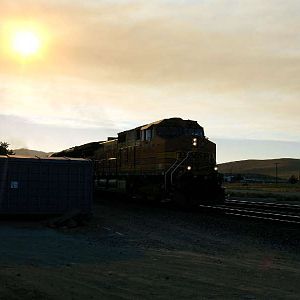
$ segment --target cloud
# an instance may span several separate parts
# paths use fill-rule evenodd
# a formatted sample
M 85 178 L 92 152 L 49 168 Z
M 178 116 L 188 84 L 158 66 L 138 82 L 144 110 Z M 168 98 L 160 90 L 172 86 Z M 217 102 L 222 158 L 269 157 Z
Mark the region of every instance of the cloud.
M 106 125 L 104 122 L 102 128 L 75 128 L 57 125 L 53 126 L 45 124 L 39 124 L 39 126 L 27 119 L 14 116 L 9 116 L 0 114 L 0 131 L 1 141 L 5 141 L 11 144 L 10 148 L 20 148 L 25 147 L 31 149 L 36 149 L 48 152 L 62 150 L 73 146 L 95 141 L 106 140 L 107 136 L 115 136 L 115 129 L 111 128 L 109 122 Z
M 224 92 L 243 89 L 268 89 L 274 87 L 286 90 L 298 90 L 297 77 L 300 64 L 300 58 L 296 54 L 300 47 L 300 40 L 298 36 L 299 15 L 295 16 L 294 9 L 299 6 L 296 1 L 290 1 L 283 6 L 280 1 L 270 1 L 266 5 L 256 1 L 227 1 L 179 2 L 175 5 L 167 1 L 154 1 L 151 5 L 139 1 L 105 2 L 87 1 L 83 4 L 77 1 L 47 1 L 24 1 L 22 5 L 6 5 L 8 9 L 19 13 L 26 7 L 26 16 L 35 16 L 51 31 L 52 41 L 49 46 L 49 54 L 48 61 L 43 63 L 37 68 L 41 72 L 45 71 L 60 74 L 83 77 L 89 80 L 105 82 L 163 85 L 182 83 L 194 83 L 194 88 Z

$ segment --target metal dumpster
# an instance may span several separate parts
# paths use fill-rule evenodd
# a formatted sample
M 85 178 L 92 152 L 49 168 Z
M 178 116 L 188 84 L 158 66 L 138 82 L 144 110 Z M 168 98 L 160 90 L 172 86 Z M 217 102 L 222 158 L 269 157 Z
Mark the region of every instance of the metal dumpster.
M 0 156 L 0 214 L 60 214 L 75 210 L 79 210 L 82 214 L 87 214 L 91 213 L 93 184 L 93 170 L 91 161 L 83 159 L 23 157 L 11 155 L 13 156 Z

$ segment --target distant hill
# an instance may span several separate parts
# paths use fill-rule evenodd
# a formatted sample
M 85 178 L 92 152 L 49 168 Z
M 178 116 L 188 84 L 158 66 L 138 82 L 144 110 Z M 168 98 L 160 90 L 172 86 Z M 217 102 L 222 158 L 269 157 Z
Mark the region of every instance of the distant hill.
M 16 154 L 14 155 L 29 156 L 37 156 L 43 158 L 43 157 L 47 157 L 53 153 L 54 152 L 46 152 L 34 150 L 32 150 L 24 148 L 19 148 L 21 149 L 15 149 L 12 151 Z
M 298 177 L 300 170 L 300 159 L 282 158 L 280 159 L 256 160 L 246 160 L 236 161 L 224 163 L 218 165 L 219 170 L 221 173 L 236 174 L 258 174 L 270 176 L 275 176 L 275 164 L 278 163 L 278 178 L 289 178 L 292 174 Z

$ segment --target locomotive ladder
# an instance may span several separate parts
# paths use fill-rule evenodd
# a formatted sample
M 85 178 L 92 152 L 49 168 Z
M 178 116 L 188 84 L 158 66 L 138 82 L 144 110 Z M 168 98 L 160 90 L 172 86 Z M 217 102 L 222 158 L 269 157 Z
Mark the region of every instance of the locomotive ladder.
M 186 155 L 181 161 L 178 159 L 173 163 L 165 173 L 164 175 L 165 187 L 165 191 L 167 191 L 167 177 L 170 172 L 170 183 L 172 186 L 173 182 L 173 175 L 176 171 L 188 158 L 191 152 L 190 150 Z

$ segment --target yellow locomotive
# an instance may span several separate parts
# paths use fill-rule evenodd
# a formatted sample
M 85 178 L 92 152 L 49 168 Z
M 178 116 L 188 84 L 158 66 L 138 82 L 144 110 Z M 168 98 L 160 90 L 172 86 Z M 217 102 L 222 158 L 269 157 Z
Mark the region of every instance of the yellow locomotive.
M 134 197 L 158 201 L 169 200 L 185 205 L 195 205 L 199 203 L 215 203 L 224 201 L 224 191 L 221 185 L 221 181 L 217 171 L 216 162 L 216 145 L 205 137 L 203 128 L 195 121 L 178 118 L 171 118 L 158 121 L 119 133 L 117 138 L 110 138 L 106 141 L 99 143 L 91 158 L 95 161 L 95 187 L 99 190 L 122 192 Z

